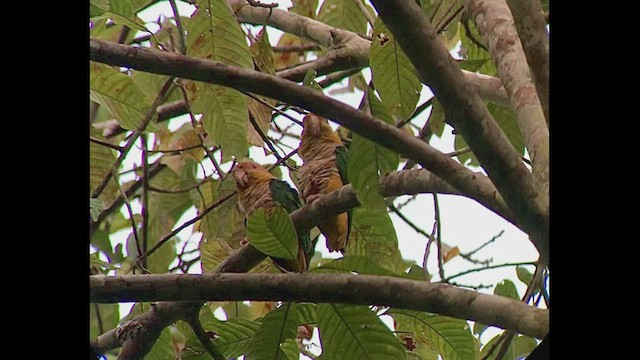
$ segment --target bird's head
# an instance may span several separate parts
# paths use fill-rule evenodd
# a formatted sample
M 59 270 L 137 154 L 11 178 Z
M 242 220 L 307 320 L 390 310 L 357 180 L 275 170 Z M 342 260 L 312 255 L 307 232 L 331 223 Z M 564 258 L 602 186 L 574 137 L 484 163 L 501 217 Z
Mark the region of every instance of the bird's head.
M 232 174 L 237 184 L 238 188 L 245 188 L 250 185 L 257 182 L 264 181 L 277 178 L 272 174 L 265 168 L 261 165 L 251 160 L 245 160 L 236 164 L 232 171 Z
M 332 129 L 327 119 L 311 113 L 310 113 L 303 118 L 303 127 L 302 138 L 313 139 L 311 138 L 320 139 L 326 141 L 335 142 L 339 144 L 343 144 L 341 140 L 337 133 Z

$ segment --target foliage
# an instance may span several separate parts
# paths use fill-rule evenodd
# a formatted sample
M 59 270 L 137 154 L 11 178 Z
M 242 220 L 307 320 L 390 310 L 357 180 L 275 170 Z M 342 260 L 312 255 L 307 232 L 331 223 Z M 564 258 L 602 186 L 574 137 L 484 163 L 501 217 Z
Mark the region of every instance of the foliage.
M 92 119 L 89 175 L 90 195 L 106 177 L 113 174 L 112 168 L 132 133 L 152 110 L 154 114 L 125 160 L 98 196 L 88 200 L 91 229 L 90 274 L 173 273 L 210 272 L 248 241 L 266 255 L 293 260 L 298 252 L 297 231 L 287 212 L 280 208 L 268 217 L 261 208 L 246 219 L 238 203 L 233 177 L 229 172 L 236 161 L 251 156 L 280 158 L 298 147 L 301 127 L 281 114 L 300 119 L 303 109 L 292 108 L 276 99 L 257 98 L 233 88 L 190 80 L 175 80 L 158 110 L 151 107 L 167 76 L 89 62 L 89 100 L 98 110 Z M 297 359 L 303 354 L 319 354 L 325 359 L 478 359 L 487 354 L 499 336 L 482 343 L 481 337 L 489 326 L 424 312 L 342 304 L 253 302 L 211 303 L 201 308 L 199 320 L 216 347 L 227 359 L 244 355 L 246 360 Z M 185 51 L 186 55 L 272 75 L 327 55 L 327 45 L 321 44 L 321 50 L 300 49 L 316 43 L 284 28 L 284 34 L 274 33 L 266 24 L 239 24 L 236 9 L 224 0 L 200 0 L 193 6 L 178 2 L 193 11 L 175 16 L 167 6 L 157 24 L 141 20 L 140 13 L 156 6 L 155 1 L 131 0 L 90 0 L 91 37 L 164 51 Z M 411 160 L 342 126 L 339 132 L 349 149 L 348 177 L 361 205 L 353 210 L 353 221 L 346 253 L 337 260 L 317 250 L 309 266 L 310 272 L 364 274 L 429 281 L 426 262 L 419 265 L 403 259 L 398 242 L 414 239 L 399 239 L 387 206 L 394 200 L 381 196 L 380 178 L 403 167 Z M 431 90 L 420 81 L 413 65 L 369 2 L 348 0 L 294 0 L 288 12 L 372 39 L 368 66 L 355 75 L 349 73 L 347 91 L 362 98 L 361 108 L 392 127 L 417 119 L 416 108 Z M 445 0 L 423 0 L 418 2 L 427 18 L 442 28 L 441 40 L 450 51 L 460 44 L 461 69 L 497 77 L 496 68 L 473 23 L 461 15 L 449 17 L 460 2 Z M 187 322 L 179 321 L 163 330 L 145 359 L 208 359 L 209 354 Z M 147 303 L 137 303 L 127 317 L 122 318 L 117 304 L 91 304 L 89 337 L 95 338 L 152 307 Z M 518 154 L 525 155 L 525 145 L 513 110 L 488 102 L 488 109 Z M 440 139 L 446 130 L 447 117 L 441 102 L 434 99 L 422 121 Z M 520 335 L 513 340 L 505 358 L 522 358 L 536 347 L 536 339 Z M 461 152 L 455 159 L 465 166 L 482 166 L 461 135 L 457 134 L 450 145 Z M 295 155 L 274 170 L 280 179 L 285 172 L 295 187 L 301 160 Z M 517 285 L 507 279 L 493 286 L 495 295 L 520 300 Z M 310 69 L 300 84 L 328 94 L 316 70 Z M 527 285 L 533 276 L 525 267 L 517 267 L 517 278 Z M 250 271 L 277 271 L 267 259 Z M 192 229 L 168 236 L 186 221 L 195 219 Z M 158 114 L 173 105 L 182 109 L 163 119 Z M 413 136 L 418 127 L 410 122 L 403 129 Z M 141 270 L 136 263 L 142 253 L 146 256 Z M 134 30 L 121 37 L 123 27 Z M 285 52 L 274 47 L 297 48 Z M 371 74 L 368 86 L 362 79 Z M 370 25 L 367 16 L 376 18 Z M 147 253 L 162 241 L 157 250 Z

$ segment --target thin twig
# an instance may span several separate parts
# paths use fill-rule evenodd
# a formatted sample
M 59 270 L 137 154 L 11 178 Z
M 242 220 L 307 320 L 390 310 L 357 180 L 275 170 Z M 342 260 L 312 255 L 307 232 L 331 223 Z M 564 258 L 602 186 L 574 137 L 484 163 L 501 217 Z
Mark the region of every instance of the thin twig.
M 437 234 L 436 241 L 438 253 L 438 258 L 439 274 L 441 279 L 444 279 L 443 256 L 442 250 L 441 229 L 441 220 L 438 201 L 437 197 L 437 193 L 434 192 L 433 195 L 434 205 L 435 217 L 435 221 L 437 225 L 437 229 L 436 234 Z
M 94 308 L 98 324 L 98 328 L 99 334 L 101 334 L 105 332 L 105 331 L 101 314 L 100 313 L 99 305 L 98 303 L 94 303 Z
M 491 259 L 484 261 L 479 261 L 471 258 L 472 255 L 486 246 L 491 243 L 495 241 L 496 239 L 504 234 L 504 230 L 501 230 L 500 233 L 499 233 L 483 244 L 474 250 L 470 252 L 466 253 L 460 253 L 459 255 L 465 259 L 473 263 L 480 264 L 489 265 L 492 261 Z
M 121 152 L 123 151 L 123 147 L 109 143 L 100 139 L 94 138 L 96 137 L 89 137 L 90 142 L 92 142 L 99 145 L 111 148 L 119 152 Z
M 310 43 L 312 44 L 293 45 L 277 46 L 273 46 L 272 48 L 273 52 L 294 52 L 313 51 L 317 51 L 322 50 L 320 46 L 314 43 Z
M 436 27 L 436 31 L 439 35 L 449 24 L 464 8 L 464 7 L 462 4 L 458 9 L 445 20 L 440 27 Z
M 473 44 L 489 53 L 489 49 L 485 46 L 478 40 L 474 37 L 469 26 L 470 21 L 471 20 L 467 18 L 463 19 L 465 20 L 461 19 L 460 23 L 461 22 L 465 30 L 467 38 L 469 38 Z
M 428 241 L 425 247 L 425 253 L 423 257 L 423 269 L 426 273 L 427 271 L 428 257 L 429 257 L 431 245 L 435 239 L 435 237 L 437 226 L 435 222 L 434 223 L 432 227 L 432 231 Z
M 412 222 L 407 218 L 391 203 L 386 205 L 399 217 L 408 225 L 412 228 L 418 233 L 423 235 L 429 239 L 433 239 L 433 236 L 427 233 Z
M 431 16 L 429 20 L 429 22 L 433 24 L 434 19 L 436 14 L 443 2 L 443 0 L 440 0 L 436 5 Z
M 272 3 L 266 4 L 256 0 L 247 0 L 248 4 L 254 7 L 273 8 L 278 7 L 278 3 Z
M 164 84 L 159 93 L 145 115 L 144 119 L 132 134 L 117 160 L 115 162 L 112 167 L 114 169 L 118 168 L 132 147 L 134 143 L 151 121 L 156 113 L 157 107 L 164 101 L 167 94 L 173 83 L 174 77 L 170 77 Z M 92 193 L 91 198 L 97 198 L 102 193 L 113 174 L 112 170 L 105 175 L 105 176 L 101 182 Z
M 476 290 L 483 289 L 487 289 L 492 287 L 495 285 L 486 285 L 482 284 L 474 285 L 469 285 L 461 284 L 454 282 L 450 282 L 449 284 L 454 286 L 461 287 L 470 288 Z
M 470 146 L 469 148 L 468 146 L 461 149 L 448 153 L 445 154 L 445 156 L 452 157 L 460 155 L 471 151 Z
M 442 30 L 441 24 L 443 24 L 448 20 L 449 21 L 447 17 L 452 11 L 454 6 L 456 5 L 455 2 L 450 5 L 440 19 L 437 24 L 435 24 L 434 28 L 438 34 L 440 34 Z M 445 18 L 447 19 L 446 21 Z M 458 12 L 457 10 L 458 13 L 461 9 Z
M 126 207 L 129 214 L 129 219 L 131 224 L 132 230 L 134 236 L 136 248 L 139 254 L 143 253 L 137 229 L 137 225 L 134 218 L 134 214 L 129 200 L 119 181 L 116 168 L 112 169 L 113 173 L 114 172 L 113 176 L 116 184 L 117 184 L 119 192 L 120 192 Z
M 213 178 L 209 177 L 205 177 L 205 178 L 193 185 L 185 188 L 177 189 L 163 189 L 151 186 L 149 186 L 148 190 L 160 193 L 173 194 L 189 192 L 196 189 L 202 185 L 208 182 L 213 181 Z
M 200 141 L 200 145 L 205 151 L 208 158 L 209 158 L 213 165 L 221 180 L 225 180 L 226 175 L 217 162 L 213 154 L 209 148 L 204 144 L 205 140 L 203 132 L 199 130 L 198 124 L 192 111 L 190 105 L 186 91 L 183 86 L 182 81 L 179 81 L 178 86 L 182 93 L 183 98 L 185 102 L 185 106 L 190 117 L 190 120 L 194 130 L 196 133 Z
M 538 262 L 536 265 L 536 269 L 528 285 L 525 293 L 521 299 L 521 302 L 528 303 L 531 298 L 534 294 L 536 290 L 540 287 L 542 275 L 544 267 L 542 263 Z M 501 360 L 505 356 L 516 333 L 512 331 L 504 331 L 500 336 L 505 338 L 501 346 L 499 351 L 494 359 L 495 360 Z M 487 359 L 490 355 L 485 356 Z M 494 350 L 492 348 L 491 352 Z
M 538 264 L 536 263 L 538 262 L 528 262 L 506 263 L 502 264 L 489 266 L 467 270 L 454 275 L 450 276 L 447 278 L 440 281 L 440 282 L 445 283 L 449 283 L 451 279 L 455 278 L 474 272 L 493 269 L 498 268 L 511 266 L 534 265 Z
M 174 19 L 176 23 L 176 27 L 178 31 L 180 48 L 179 51 L 181 54 L 186 55 L 187 50 L 186 43 L 184 36 L 184 32 L 182 27 L 180 18 L 175 0 L 169 0 L 172 10 L 174 14 Z
M 375 19 L 369 11 L 361 0 L 353 0 L 356 5 L 365 17 L 367 21 L 371 26 L 373 28 L 375 21 Z
M 275 157 L 279 160 L 281 158 L 274 146 L 271 140 L 264 133 L 257 123 L 254 116 L 250 113 L 249 115 L 249 119 L 253 127 L 259 135 L 263 141 L 272 152 Z
M 220 352 L 213 343 L 207 334 L 200 321 L 198 318 L 198 313 L 195 313 L 193 317 L 188 320 L 189 324 L 192 328 L 197 337 L 210 355 L 212 356 L 214 360 L 225 360 L 226 358 Z
M 248 92 L 242 91 L 244 90 L 238 90 L 242 93 L 251 98 L 255 100 L 261 104 L 268 107 L 272 110 L 294 122 L 299 125 L 302 126 L 302 122 L 292 117 L 288 114 L 287 114 L 282 110 L 277 107 L 270 104 L 264 100 L 255 95 Z
M 339 71 L 326 75 L 324 79 L 318 82 L 319 86 L 324 89 L 340 81 L 361 71 L 361 68 L 356 68 L 352 69 Z
M 202 147 L 199 143 L 198 145 L 194 145 L 183 148 L 173 149 L 169 149 L 163 150 L 159 149 L 155 150 L 148 150 L 149 153 L 160 153 L 179 154 L 180 152 L 192 150 Z M 218 148 L 214 146 L 212 152 L 214 152 L 218 150 Z
M 148 245 L 149 210 L 148 204 L 149 190 L 148 171 L 149 169 L 148 164 L 147 141 L 147 137 L 145 133 L 140 136 L 142 150 L 141 154 L 142 158 L 143 178 L 141 198 L 142 233 L 143 239 L 143 251 L 146 252 Z M 147 258 L 142 263 L 142 268 L 147 268 Z

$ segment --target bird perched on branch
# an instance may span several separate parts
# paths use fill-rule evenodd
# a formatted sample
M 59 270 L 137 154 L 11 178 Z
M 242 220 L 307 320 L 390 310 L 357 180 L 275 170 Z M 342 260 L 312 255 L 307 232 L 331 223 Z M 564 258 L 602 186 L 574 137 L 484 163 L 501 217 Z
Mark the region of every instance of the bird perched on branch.
M 302 197 L 307 203 L 311 203 L 323 195 L 338 189 L 349 183 L 347 173 L 348 152 L 339 136 L 331 127 L 326 119 L 311 113 L 303 117 L 303 129 L 300 146 L 298 152 L 304 163 L 299 169 L 300 187 Z M 318 227 L 327 240 L 327 247 L 331 252 L 336 251 L 344 252 L 350 231 L 352 211 L 349 211 L 321 220 Z
M 238 190 L 240 204 L 245 212 L 245 224 L 250 215 L 258 208 L 264 208 L 266 214 L 271 215 L 278 205 L 283 207 L 288 214 L 301 207 L 301 203 L 297 191 L 286 182 L 278 179 L 261 165 L 251 160 L 245 160 L 238 163 L 232 171 Z M 293 260 L 273 259 L 275 264 L 286 271 L 302 272 L 308 270 L 308 262 L 314 251 L 310 239 L 309 233 L 304 234 L 298 234 L 299 249 L 297 259 Z

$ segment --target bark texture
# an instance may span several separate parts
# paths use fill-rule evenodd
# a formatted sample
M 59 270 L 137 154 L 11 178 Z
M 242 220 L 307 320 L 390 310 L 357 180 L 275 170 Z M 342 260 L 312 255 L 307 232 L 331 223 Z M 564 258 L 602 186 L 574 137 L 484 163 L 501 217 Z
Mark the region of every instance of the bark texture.
M 293 81 L 302 81 L 307 70 L 314 69 L 321 75 L 325 75 L 332 71 L 356 68 L 364 68 L 369 66 L 369 59 L 370 41 L 350 31 L 335 28 L 318 21 L 303 16 L 278 9 L 270 9 L 248 6 L 247 0 L 227 0 L 234 10 L 239 21 L 256 25 L 266 24 L 283 31 L 314 42 L 326 48 L 330 48 L 327 60 L 307 64 L 276 74 Z M 463 71 L 465 78 L 476 87 L 476 91 L 484 98 L 501 105 L 508 106 L 509 102 L 505 89 L 501 85 L 500 79 L 467 71 Z M 425 80 L 421 78 L 422 82 L 426 84 Z
M 104 303 L 131 301 L 183 300 L 194 301 L 241 301 L 245 300 L 266 301 L 284 301 L 378 305 L 436 313 L 448 316 L 472 320 L 542 339 L 549 331 L 549 319 L 548 310 L 537 308 L 507 297 L 488 295 L 440 283 L 433 283 L 386 276 L 339 274 L 314 274 L 310 273 L 294 274 L 227 274 L 219 273 L 202 275 L 182 274 L 107 276 L 98 275 L 90 277 L 90 301 Z
M 528 234 L 544 260 L 549 261 L 549 205 L 548 193 L 543 190 L 538 182 L 527 168 L 487 109 L 483 101 L 465 79 L 460 68 L 439 40 L 437 34 L 416 3 L 411 0 L 401 0 L 392 2 L 376 0 L 372 2 L 383 20 L 411 61 L 443 106 L 447 118 L 458 132 L 463 136 L 502 196 Z
M 467 11 L 474 22 L 485 43 L 488 47 L 510 100 L 510 104 L 516 115 L 519 128 L 532 161 L 533 172 L 545 193 L 548 192 L 549 172 L 549 130 L 536 88 L 533 82 L 527 61 L 513 18 L 505 0 L 469 0 L 467 4 Z

